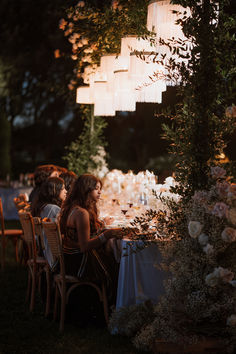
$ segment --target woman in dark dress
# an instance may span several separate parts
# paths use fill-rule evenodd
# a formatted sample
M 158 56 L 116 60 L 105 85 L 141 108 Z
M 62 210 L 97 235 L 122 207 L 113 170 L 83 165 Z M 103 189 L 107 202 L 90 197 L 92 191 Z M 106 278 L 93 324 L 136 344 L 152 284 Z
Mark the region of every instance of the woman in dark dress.
M 88 278 L 100 284 L 105 283 L 107 288 L 108 298 L 111 306 L 115 304 L 117 284 L 118 266 L 112 254 L 106 253 L 106 243 L 111 238 L 121 238 L 121 229 L 116 229 L 104 230 L 104 225 L 98 218 L 97 203 L 100 197 L 101 193 L 102 184 L 100 180 L 94 176 L 89 174 L 85 174 L 78 177 L 73 185 L 71 190 L 62 206 L 60 217 L 60 225 L 63 238 L 63 245 L 66 273 L 85 279 Z
M 29 196 L 29 202 L 31 203 L 35 202 L 34 201 L 38 196 L 42 183 L 49 177 L 58 177 L 59 175 L 59 173 L 56 166 L 51 164 L 49 165 L 41 165 L 36 167 L 34 174 L 34 187 Z

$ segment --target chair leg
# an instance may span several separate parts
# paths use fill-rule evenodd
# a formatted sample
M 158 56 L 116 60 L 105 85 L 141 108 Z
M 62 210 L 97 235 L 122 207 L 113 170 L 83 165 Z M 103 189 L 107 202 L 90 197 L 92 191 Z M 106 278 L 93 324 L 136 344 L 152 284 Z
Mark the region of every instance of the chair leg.
M 28 269 L 28 276 L 27 287 L 26 298 L 26 302 L 28 302 L 30 297 L 30 293 L 31 285 L 32 285 L 31 283 L 32 277 L 30 269 Z
M 37 284 L 38 282 L 37 286 L 38 284 L 38 290 L 41 297 L 42 295 L 41 286 L 42 282 L 41 279 L 42 281 L 41 277 L 41 273 L 38 273 L 38 279 Z M 39 272 L 41 271 L 40 269 Z
M 1 241 L 1 270 L 4 270 L 5 266 L 5 254 L 6 242 L 5 237 L 1 236 L 2 240 Z
M 49 314 L 50 310 L 50 305 L 51 291 L 51 287 L 50 274 L 50 270 L 48 269 L 46 269 L 46 274 L 47 290 L 46 306 L 45 313 L 46 318 Z
M 103 304 L 104 314 L 105 320 L 108 326 L 109 321 L 109 317 L 108 304 L 106 290 L 104 283 L 102 286 L 102 292 Z
M 32 281 L 31 296 L 30 307 L 30 311 L 33 312 L 35 303 L 35 298 L 36 282 L 36 276 L 34 272 L 32 276 Z
M 66 295 L 64 291 L 62 291 L 61 298 L 61 303 L 60 320 L 60 326 L 59 331 L 62 332 L 64 331 L 64 325 L 65 317 L 66 301 Z
M 19 263 L 19 259 L 18 248 L 18 237 L 13 237 L 12 242 L 15 249 L 15 252 L 16 262 Z
M 58 303 L 58 294 L 59 296 L 58 291 L 59 293 L 58 288 L 56 283 L 55 285 L 56 289 L 55 290 L 55 294 L 54 309 L 54 313 L 53 317 L 54 321 L 57 319 L 57 315 Z

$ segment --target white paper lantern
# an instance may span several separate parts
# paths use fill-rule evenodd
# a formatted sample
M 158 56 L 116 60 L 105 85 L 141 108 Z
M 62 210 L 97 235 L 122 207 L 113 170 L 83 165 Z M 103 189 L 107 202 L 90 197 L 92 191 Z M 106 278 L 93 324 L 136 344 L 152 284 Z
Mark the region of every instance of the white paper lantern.
M 94 92 L 94 115 L 97 116 L 113 116 L 115 115 L 114 102 L 113 91 L 112 93 L 109 89 L 106 81 L 95 81 L 94 84 L 93 88 Z
M 129 54 L 135 50 L 142 51 L 149 51 L 156 50 L 154 49 L 156 48 L 151 46 L 151 42 L 149 40 L 140 38 L 134 35 L 130 36 L 127 36 L 122 38 L 121 41 L 121 50 L 120 55 L 123 56 L 129 56 Z
M 185 8 L 180 5 L 175 5 L 170 3 L 170 0 L 154 0 L 149 3 L 148 7 L 147 24 L 147 29 L 156 33 L 157 39 L 161 38 L 166 41 L 173 37 L 176 39 L 181 38 L 179 39 L 185 40 L 186 38 L 182 32 L 182 28 L 180 24 L 176 24 L 177 19 L 183 18 L 183 12 L 186 11 L 188 16 L 190 16 L 190 8 Z M 173 13 L 173 11 L 182 12 L 179 14 Z
M 156 32 L 156 51 L 158 54 L 158 59 L 161 60 L 163 55 L 165 55 L 164 64 L 168 64 L 170 58 L 174 60 L 176 64 L 184 62 L 187 63 L 188 59 L 180 58 L 178 54 L 173 54 L 167 45 L 160 45 L 160 39 L 165 40 L 163 41 L 168 42 L 171 40 L 180 40 L 185 42 L 186 48 L 187 50 L 182 52 L 183 55 L 191 54 L 190 51 L 192 46 L 185 36 L 182 30 L 182 26 L 180 24 L 176 24 L 176 20 L 183 18 L 185 11 L 187 16 L 191 15 L 190 8 L 185 8 L 180 5 L 174 5 L 170 3 L 170 0 L 153 0 L 148 4 L 147 26 L 148 30 Z M 182 80 L 176 68 L 176 72 L 171 72 L 173 79 L 167 81 L 169 86 L 180 84 Z M 177 43 L 169 43 L 173 46 L 177 46 Z M 177 11 L 179 13 L 173 13 L 173 11 Z M 179 50 L 181 54 L 181 49 L 179 49 Z
M 82 86 L 78 88 L 77 89 L 76 98 L 76 102 L 82 104 L 92 104 L 94 103 L 93 98 L 93 94 L 90 86 Z
M 109 91 L 113 91 L 114 79 L 114 73 L 115 61 L 117 56 L 116 54 L 112 54 L 110 55 L 106 55 L 101 57 L 100 63 L 100 67 L 102 71 L 106 74 L 107 78 L 107 83 L 108 89 Z
M 128 70 L 116 70 L 114 73 L 114 109 L 117 111 L 134 111 L 136 110 L 136 106 L 135 93 L 132 86 L 131 80 L 129 79 Z

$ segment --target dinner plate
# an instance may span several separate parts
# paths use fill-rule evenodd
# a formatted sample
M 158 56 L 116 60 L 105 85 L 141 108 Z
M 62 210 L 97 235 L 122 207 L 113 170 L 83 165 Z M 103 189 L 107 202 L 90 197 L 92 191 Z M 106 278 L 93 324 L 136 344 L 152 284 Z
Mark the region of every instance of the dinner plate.
M 127 227 L 128 225 L 127 224 L 117 223 L 115 224 L 105 225 L 105 229 L 111 229 L 118 228 Z

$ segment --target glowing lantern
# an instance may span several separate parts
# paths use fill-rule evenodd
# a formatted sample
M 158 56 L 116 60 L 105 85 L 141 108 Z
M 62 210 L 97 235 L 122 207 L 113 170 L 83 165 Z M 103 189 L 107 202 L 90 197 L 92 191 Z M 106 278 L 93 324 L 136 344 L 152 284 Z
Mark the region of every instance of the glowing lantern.
M 90 86 L 82 86 L 77 88 L 76 98 L 76 102 L 78 103 L 85 104 L 93 104 L 93 97 L 92 92 Z
M 147 24 L 147 29 L 156 33 L 156 50 L 160 55 L 165 53 L 167 61 L 171 57 L 176 61 L 180 62 L 184 60 L 175 55 L 171 54 L 170 49 L 165 45 L 160 45 L 159 41 L 161 39 L 167 42 L 171 39 L 180 40 L 188 42 L 183 32 L 180 24 L 176 24 L 176 20 L 183 18 L 183 14 L 185 11 L 187 16 L 190 16 L 190 8 L 185 8 L 180 5 L 175 5 L 170 3 L 170 0 L 154 0 L 149 3 L 148 7 Z M 188 43 L 189 48 L 191 43 Z

